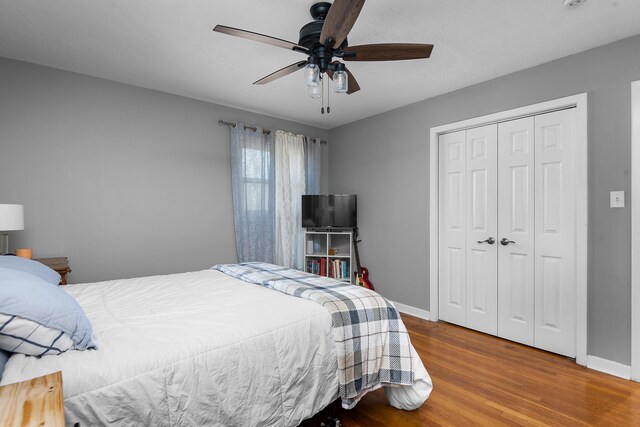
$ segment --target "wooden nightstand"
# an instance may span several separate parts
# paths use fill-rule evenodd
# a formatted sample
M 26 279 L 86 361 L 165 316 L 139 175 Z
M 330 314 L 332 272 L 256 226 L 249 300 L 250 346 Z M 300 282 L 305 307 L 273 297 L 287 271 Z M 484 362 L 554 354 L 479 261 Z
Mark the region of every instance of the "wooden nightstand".
M 48 258 L 34 259 L 34 261 L 37 261 L 46 265 L 60 274 L 61 278 L 60 285 L 67 285 L 66 275 L 72 271 L 69 266 L 67 257 L 54 257 L 52 258 Z
M 65 425 L 62 380 L 62 374 L 60 371 L 55 373 L 25 381 L 0 387 L 0 426 L 34 426 L 61 427 Z

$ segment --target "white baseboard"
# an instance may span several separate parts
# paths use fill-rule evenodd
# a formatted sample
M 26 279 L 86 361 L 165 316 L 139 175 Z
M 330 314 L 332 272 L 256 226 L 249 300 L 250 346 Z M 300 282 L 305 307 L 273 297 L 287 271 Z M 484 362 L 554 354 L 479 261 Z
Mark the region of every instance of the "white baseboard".
M 623 364 L 605 359 L 590 355 L 587 355 L 587 367 L 598 371 L 619 377 L 625 379 L 630 379 L 631 375 L 631 367 Z
M 398 311 L 426 320 L 430 320 L 430 315 L 429 311 L 402 304 L 396 302 L 392 302 L 395 307 L 396 307 Z

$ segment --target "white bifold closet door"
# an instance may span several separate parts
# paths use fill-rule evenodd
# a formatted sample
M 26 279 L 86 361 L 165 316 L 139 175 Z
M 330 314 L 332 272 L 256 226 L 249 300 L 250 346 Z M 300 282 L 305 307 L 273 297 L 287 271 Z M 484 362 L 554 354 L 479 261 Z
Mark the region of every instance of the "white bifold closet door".
M 575 109 L 570 109 L 535 116 L 535 234 L 535 329 L 534 335 L 535 347 L 572 357 L 576 356 L 576 282 L 575 259 L 576 184 L 575 179 Z
M 575 240 L 574 230 L 575 204 L 573 149 L 574 110 L 563 110 L 442 135 L 439 139 L 439 208 L 440 228 L 439 303 L 440 317 L 446 321 L 568 356 L 575 357 L 575 300 L 576 290 L 574 266 Z
M 440 236 L 439 245 L 439 309 L 441 318 L 452 323 L 464 326 L 466 325 L 466 235 L 466 210 L 465 191 L 466 163 L 465 159 L 466 137 L 466 131 L 462 131 L 439 136 L 439 215 L 440 221 L 439 232 Z
M 497 334 L 497 251 L 495 240 L 497 233 L 497 201 L 496 197 L 497 173 L 497 139 L 496 124 L 440 136 L 440 166 L 441 176 L 440 207 L 441 229 L 440 250 L 440 279 L 439 306 L 444 320 L 491 334 Z
M 495 190 L 497 183 L 497 137 L 495 124 L 466 131 L 466 192 L 465 196 L 466 206 L 466 275 L 467 279 L 466 294 L 466 323 L 468 327 L 490 334 L 497 334 L 496 312 L 497 308 L 497 248 L 495 242 L 497 231 L 497 195 Z
M 534 256 L 535 233 L 534 188 L 535 176 L 534 157 L 534 116 L 498 124 L 499 141 L 498 192 L 500 196 L 498 206 L 499 218 L 498 267 L 499 271 L 498 292 L 498 324 L 499 336 L 529 345 L 534 346 L 534 301 L 535 297 Z M 506 239 L 506 245 L 502 244 L 502 239 Z

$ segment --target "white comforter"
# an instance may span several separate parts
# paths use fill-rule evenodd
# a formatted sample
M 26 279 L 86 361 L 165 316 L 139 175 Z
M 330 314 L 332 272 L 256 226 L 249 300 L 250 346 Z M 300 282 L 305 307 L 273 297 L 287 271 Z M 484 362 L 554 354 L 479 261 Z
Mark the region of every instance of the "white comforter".
M 324 308 L 314 303 L 240 281 L 213 270 L 68 286 L 64 289 L 76 298 L 89 317 L 100 341 L 99 350 L 69 351 L 60 355 L 39 358 L 14 354 L 6 365 L 1 384 L 12 383 L 59 370 L 63 371 L 66 422 L 84 425 L 220 425 L 229 426 L 296 425 L 321 409 L 337 397 L 338 388 L 336 354 L 331 332 L 331 318 Z M 407 399 L 423 402 L 432 388 L 424 367 L 417 377 L 425 379 L 412 388 L 391 390 L 390 401 L 401 408 Z

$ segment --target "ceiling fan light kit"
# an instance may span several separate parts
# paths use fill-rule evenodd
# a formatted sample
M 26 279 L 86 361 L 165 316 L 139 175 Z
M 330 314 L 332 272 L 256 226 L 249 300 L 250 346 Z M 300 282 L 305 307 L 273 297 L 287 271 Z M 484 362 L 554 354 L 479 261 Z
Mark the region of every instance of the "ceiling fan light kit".
M 319 84 L 315 86 L 309 86 L 308 89 L 309 96 L 314 99 L 317 99 L 321 97 L 323 92 L 322 88 Z
M 305 66 L 304 71 L 304 84 L 309 87 L 317 87 L 319 84 L 319 73 L 320 75 L 319 67 L 313 61 L 309 61 L 309 63 Z
M 254 84 L 262 85 L 283 77 L 300 69 L 304 70 L 303 80 L 311 98 L 319 98 L 323 95 L 322 83 L 324 74 L 334 81 L 334 92 L 351 94 L 359 91 L 360 87 L 353 75 L 344 64 L 335 58 L 345 61 L 382 61 L 405 60 L 429 58 L 434 46 L 430 44 L 414 44 L 402 43 L 374 44 L 355 46 L 348 46 L 347 37 L 362 9 L 365 0 L 336 0 L 332 3 L 320 2 L 311 6 L 310 11 L 313 21 L 304 25 L 299 32 L 299 42 L 295 43 L 262 34 L 221 25 L 217 25 L 213 30 L 222 33 L 264 43 L 302 53 L 307 56 L 307 60 L 297 62 L 272 73 L 258 80 Z M 324 107 L 320 110 L 324 113 Z
M 338 70 L 334 73 L 333 77 L 334 85 L 334 91 L 337 93 L 348 93 L 348 76 L 345 69 L 344 64 L 339 63 Z

